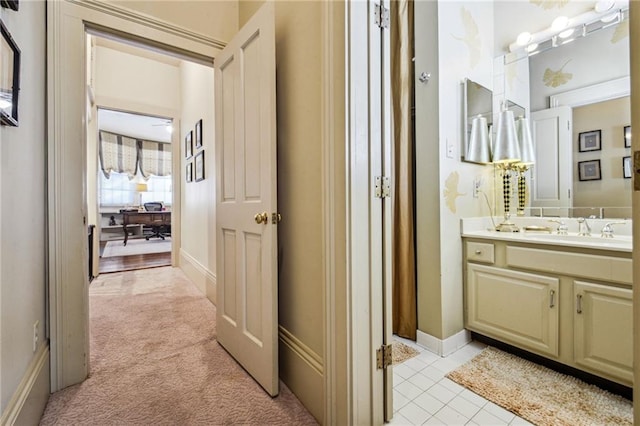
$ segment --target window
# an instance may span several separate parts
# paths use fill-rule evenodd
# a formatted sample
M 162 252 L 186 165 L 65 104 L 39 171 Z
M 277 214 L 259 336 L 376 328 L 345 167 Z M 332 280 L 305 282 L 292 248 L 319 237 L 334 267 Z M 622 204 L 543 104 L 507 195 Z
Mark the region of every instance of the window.
M 171 176 L 151 176 L 147 182 L 147 192 L 137 192 L 136 190 L 138 179 L 133 180 L 129 180 L 126 173 L 112 172 L 108 180 L 100 170 L 99 173 L 99 202 L 100 206 L 124 207 L 129 206 L 137 206 L 141 203 L 155 201 L 161 201 L 166 205 L 171 205 L 172 197 L 172 185 Z

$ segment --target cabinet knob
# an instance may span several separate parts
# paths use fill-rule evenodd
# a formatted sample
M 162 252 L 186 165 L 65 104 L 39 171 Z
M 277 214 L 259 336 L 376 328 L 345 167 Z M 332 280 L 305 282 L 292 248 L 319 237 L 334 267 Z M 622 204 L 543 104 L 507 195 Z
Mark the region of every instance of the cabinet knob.
M 482 253 L 482 251 L 478 249 L 479 250 L 475 250 L 475 254 L 477 255 L 481 255 Z

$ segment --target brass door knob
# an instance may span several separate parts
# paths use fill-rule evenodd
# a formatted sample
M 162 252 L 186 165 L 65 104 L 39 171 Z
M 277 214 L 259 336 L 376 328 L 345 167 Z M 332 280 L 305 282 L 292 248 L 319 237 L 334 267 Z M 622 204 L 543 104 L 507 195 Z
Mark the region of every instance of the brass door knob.
M 254 216 L 254 218 L 257 224 L 263 224 L 261 223 L 267 224 L 268 222 L 268 213 L 266 212 L 262 212 L 264 213 L 259 213 Z

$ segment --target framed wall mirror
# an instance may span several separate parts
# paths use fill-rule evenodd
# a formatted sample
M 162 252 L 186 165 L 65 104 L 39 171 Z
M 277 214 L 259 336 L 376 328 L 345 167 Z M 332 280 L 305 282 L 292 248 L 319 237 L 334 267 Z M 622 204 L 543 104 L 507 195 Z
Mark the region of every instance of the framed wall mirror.
M 463 139 L 463 146 L 461 150 L 461 159 L 465 162 L 467 156 L 473 118 L 479 117 L 486 118 L 487 126 L 491 126 L 493 118 L 493 106 L 492 91 L 485 87 L 469 79 L 463 80 Z M 487 132 L 490 130 L 487 127 Z
M 3 22 L 0 20 L 0 31 L 2 35 L 0 46 L 0 123 L 4 125 L 14 126 L 18 126 L 18 101 L 19 87 L 20 65 L 20 51 Z

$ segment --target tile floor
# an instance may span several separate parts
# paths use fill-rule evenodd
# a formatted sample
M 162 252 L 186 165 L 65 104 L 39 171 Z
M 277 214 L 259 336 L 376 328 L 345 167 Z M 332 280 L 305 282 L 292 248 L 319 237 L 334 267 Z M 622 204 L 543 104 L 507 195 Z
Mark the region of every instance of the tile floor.
M 394 415 L 390 424 L 395 425 L 477 425 L 481 426 L 508 425 L 532 425 L 525 420 L 457 384 L 444 376 L 479 353 L 486 345 L 476 342 L 472 342 L 445 358 L 440 357 L 415 344 L 415 342 L 400 338 L 394 338 L 420 351 L 419 355 L 393 367 L 394 388 L 393 393 Z

